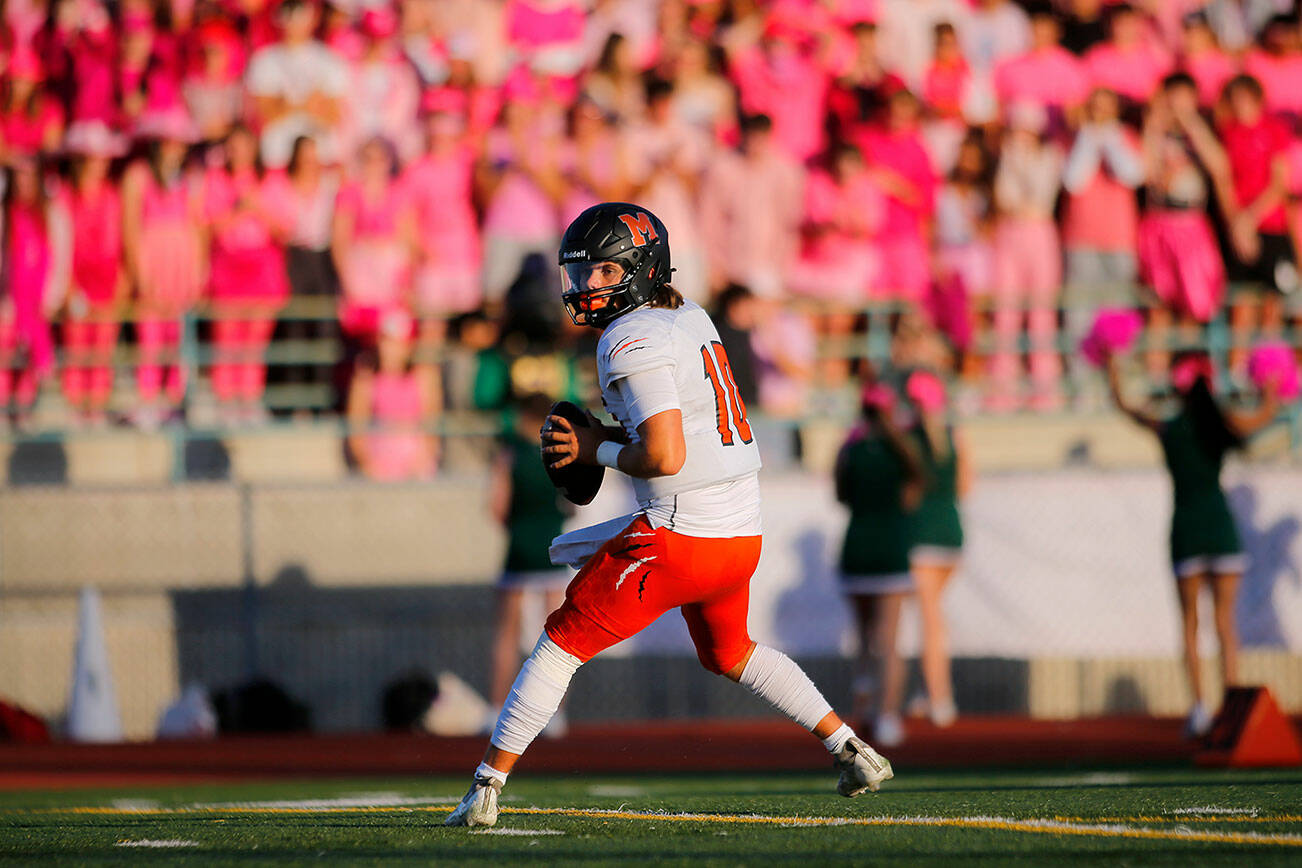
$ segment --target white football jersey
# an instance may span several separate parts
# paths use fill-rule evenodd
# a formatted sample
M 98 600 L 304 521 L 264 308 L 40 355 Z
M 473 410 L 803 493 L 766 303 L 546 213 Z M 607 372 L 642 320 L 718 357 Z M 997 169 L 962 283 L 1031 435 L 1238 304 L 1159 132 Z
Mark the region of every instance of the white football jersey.
M 720 338 L 709 316 L 700 306 L 688 301 L 676 309 L 642 308 L 621 316 L 606 328 L 598 344 L 598 375 L 604 406 L 626 431 L 632 443 L 639 440 L 620 381 L 635 374 L 668 367 L 672 372 L 683 423 L 687 457 L 680 471 L 672 476 L 632 480 L 638 502 L 654 526 L 664 526 L 690 536 L 727 537 L 760 533 L 758 471 L 761 465 L 759 451 Z

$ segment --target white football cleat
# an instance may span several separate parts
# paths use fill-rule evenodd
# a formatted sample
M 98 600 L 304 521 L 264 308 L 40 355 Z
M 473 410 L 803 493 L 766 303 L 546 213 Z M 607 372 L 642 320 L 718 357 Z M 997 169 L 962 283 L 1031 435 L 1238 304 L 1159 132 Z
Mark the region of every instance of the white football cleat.
M 834 766 L 841 772 L 837 788 L 839 794 L 846 797 L 855 797 L 866 791 L 878 791 L 882 782 L 893 778 L 893 771 L 890 763 L 870 746 L 857 737 L 850 737 L 834 760 Z
M 470 789 L 454 811 L 444 821 L 444 826 L 483 826 L 490 827 L 496 824 L 498 816 L 498 798 L 502 784 L 492 778 L 476 777 Z

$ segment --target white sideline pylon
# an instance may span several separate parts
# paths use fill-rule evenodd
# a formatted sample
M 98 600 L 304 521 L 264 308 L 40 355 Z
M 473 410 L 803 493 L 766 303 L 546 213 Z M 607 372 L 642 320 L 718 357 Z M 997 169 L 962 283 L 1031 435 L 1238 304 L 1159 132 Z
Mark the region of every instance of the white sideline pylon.
M 123 739 L 121 719 L 111 676 L 101 615 L 100 595 L 93 587 L 84 587 L 79 598 L 78 632 L 74 661 L 73 682 L 67 710 L 66 735 L 69 740 L 81 742 L 117 742 Z

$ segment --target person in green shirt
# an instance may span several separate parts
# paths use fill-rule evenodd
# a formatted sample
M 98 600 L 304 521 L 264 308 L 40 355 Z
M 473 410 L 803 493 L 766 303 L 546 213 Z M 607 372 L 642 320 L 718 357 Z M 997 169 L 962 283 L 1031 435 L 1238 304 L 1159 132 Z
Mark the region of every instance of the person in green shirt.
M 535 392 L 516 401 L 513 424 L 501 436 L 501 447 L 493 466 L 491 501 L 494 516 L 506 529 L 507 545 L 504 566 L 498 582 L 492 666 L 491 699 L 495 714 L 505 701 L 520 664 L 520 640 L 523 597 L 526 592 L 541 592 L 547 614 L 559 607 L 573 572 L 568 567 L 552 565 L 548 554 L 552 540 L 562 532 L 564 522 L 570 511 L 548 476 L 542 461 L 539 433 L 553 401 L 546 396 Z M 565 720 L 558 714 L 552 723 L 563 729 Z
M 863 390 L 861 423 L 852 430 L 838 455 L 835 468 L 836 497 L 851 510 L 839 561 L 841 589 L 853 607 L 859 646 L 853 685 L 854 703 L 852 714 L 858 720 L 866 719 L 875 696 L 879 669 L 881 690 L 873 725 L 875 742 L 884 745 L 899 744 L 904 736 L 900 714 L 905 670 L 896 643 L 902 601 L 913 587 L 909 561 L 911 527 L 908 513 L 917 506 L 923 487 L 922 468 L 915 448 L 895 424 L 896 393 L 883 383 L 871 383 Z
M 1276 383 L 1267 384 L 1256 410 L 1250 413 L 1226 411 L 1217 403 L 1212 387 L 1214 372 L 1210 358 L 1204 352 L 1185 352 L 1173 360 L 1171 377 L 1179 400 L 1176 414 L 1162 419 L 1148 408 L 1130 402 L 1122 396 L 1119 367 L 1115 357 L 1109 361 L 1108 372 L 1112 399 L 1124 413 L 1158 437 L 1172 483 L 1174 500 L 1169 542 L 1172 566 L 1176 577 L 1183 629 L 1184 659 L 1194 703 L 1186 723 L 1187 736 L 1204 736 L 1213 718 L 1201 683 L 1198 644 L 1198 597 L 1203 585 L 1211 585 L 1215 626 L 1221 651 L 1222 683 L 1227 687 L 1237 683 L 1238 640 L 1234 617 L 1238 588 L 1247 561 L 1220 478 L 1224 457 L 1274 420 L 1279 407 Z
M 927 483 L 917 509 L 911 514 L 912 544 L 910 559 L 922 629 L 921 669 L 927 692 L 927 712 L 934 726 L 950 726 L 958 716 L 953 694 L 947 627 L 942 608 L 942 595 L 961 558 L 964 536 L 958 505 L 969 487 L 970 470 L 963 442 L 949 423 L 945 384 L 931 370 L 919 369 L 909 374 L 905 390 L 916 412 L 916 423 L 911 431 Z

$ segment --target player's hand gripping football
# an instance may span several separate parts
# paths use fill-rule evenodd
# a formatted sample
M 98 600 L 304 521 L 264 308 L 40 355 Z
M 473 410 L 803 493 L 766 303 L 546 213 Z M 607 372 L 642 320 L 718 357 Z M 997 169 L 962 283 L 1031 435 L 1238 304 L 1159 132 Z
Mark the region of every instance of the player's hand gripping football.
M 541 430 L 542 450 L 549 465 L 554 469 L 559 469 L 574 463 L 596 465 L 596 448 L 608 438 L 603 424 L 589 411 L 589 423 L 587 427 L 577 426 L 561 416 L 551 415 L 547 417 Z

